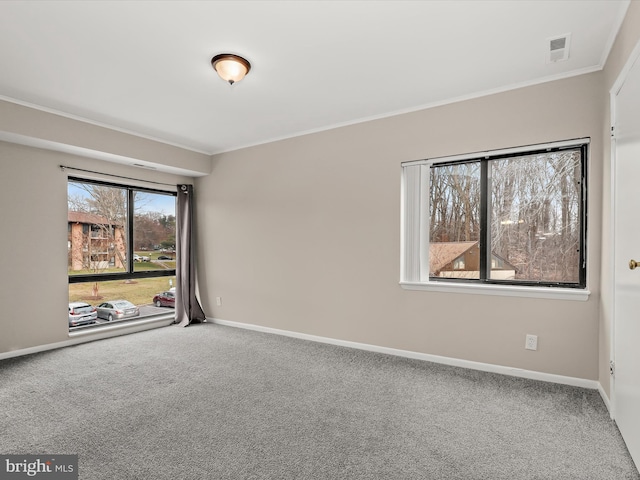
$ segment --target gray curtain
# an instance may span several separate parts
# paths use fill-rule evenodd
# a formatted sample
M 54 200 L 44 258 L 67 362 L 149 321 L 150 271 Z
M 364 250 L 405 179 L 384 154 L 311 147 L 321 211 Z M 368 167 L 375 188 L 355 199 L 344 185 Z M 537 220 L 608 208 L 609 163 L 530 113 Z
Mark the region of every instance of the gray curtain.
M 192 323 L 200 323 L 205 321 L 205 315 L 196 295 L 196 270 L 194 261 L 193 218 L 193 185 L 178 185 L 177 211 L 177 239 L 176 300 L 175 304 L 176 316 L 174 323 L 184 327 Z

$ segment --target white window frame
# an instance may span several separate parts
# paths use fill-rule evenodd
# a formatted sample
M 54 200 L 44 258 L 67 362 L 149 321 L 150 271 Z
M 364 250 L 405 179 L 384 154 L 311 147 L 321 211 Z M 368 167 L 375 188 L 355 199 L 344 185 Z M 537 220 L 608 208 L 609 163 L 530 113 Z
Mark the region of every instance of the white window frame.
M 429 279 L 429 217 L 427 209 L 429 198 L 429 170 L 431 165 L 438 163 L 474 159 L 499 155 L 508 155 L 528 152 L 536 150 L 577 146 L 590 143 L 589 137 L 571 140 L 458 155 L 406 162 L 401 163 L 401 252 L 400 285 L 403 289 L 450 293 L 509 296 L 582 301 L 588 300 L 590 295 L 588 280 L 587 287 L 583 289 L 540 286 L 482 284 L 478 283 L 458 283 L 433 281 Z M 582 160 L 589 163 L 589 157 Z

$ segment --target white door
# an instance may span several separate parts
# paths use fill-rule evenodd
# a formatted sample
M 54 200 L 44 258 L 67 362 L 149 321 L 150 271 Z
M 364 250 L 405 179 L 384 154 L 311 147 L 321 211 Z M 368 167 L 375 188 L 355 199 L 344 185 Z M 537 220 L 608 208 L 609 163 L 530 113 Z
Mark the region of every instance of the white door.
M 626 77 L 623 84 L 614 101 L 615 121 L 614 159 L 615 177 L 614 193 L 615 229 L 614 256 L 614 296 L 615 300 L 614 341 L 615 375 L 614 386 L 615 419 L 636 465 L 640 467 L 640 266 L 631 270 L 630 260 L 640 261 L 640 60 L 636 60 Z

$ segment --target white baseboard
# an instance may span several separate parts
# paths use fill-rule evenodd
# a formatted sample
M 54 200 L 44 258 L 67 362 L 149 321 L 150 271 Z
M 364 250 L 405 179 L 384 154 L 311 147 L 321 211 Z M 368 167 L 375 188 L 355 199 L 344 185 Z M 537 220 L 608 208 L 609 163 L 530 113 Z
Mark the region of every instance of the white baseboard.
M 106 325 L 102 327 L 91 328 L 69 333 L 69 339 L 64 341 L 20 349 L 0 353 L 0 360 L 22 356 L 56 349 L 93 341 L 152 329 L 167 326 L 173 320 L 173 316 L 170 318 L 156 318 L 138 321 L 134 323 L 128 322 L 127 323 Z
M 274 334 L 318 342 L 392 355 L 442 364 L 470 369 L 554 383 L 562 384 L 590 389 L 599 390 L 604 399 L 606 395 L 598 381 L 534 371 L 447 357 L 385 347 L 318 336 L 256 325 L 237 322 L 216 318 L 208 318 L 208 321 L 216 324 Z M 610 412 L 608 400 L 604 400 Z
M 611 419 L 615 419 L 615 417 L 610 398 L 608 396 L 605 391 L 600 382 L 598 382 L 598 390 L 603 401 L 606 407 L 609 412 Z

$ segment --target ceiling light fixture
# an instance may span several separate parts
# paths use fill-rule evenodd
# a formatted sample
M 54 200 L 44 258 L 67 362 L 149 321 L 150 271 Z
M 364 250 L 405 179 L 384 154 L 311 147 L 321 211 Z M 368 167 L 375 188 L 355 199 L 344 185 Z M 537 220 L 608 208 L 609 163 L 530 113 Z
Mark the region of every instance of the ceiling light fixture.
M 213 67 L 220 77 L 231 85 L 243 79 L 246 74 L 250 71 L 251 67 L 250 63 L 242 57 L 232 54 L 220 54 L 213 57 L 211 61 Z

